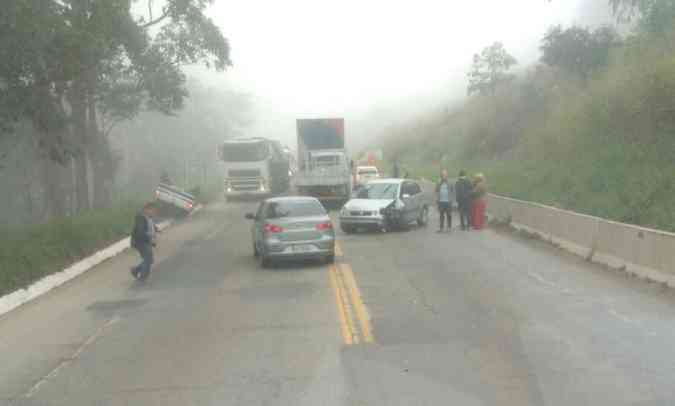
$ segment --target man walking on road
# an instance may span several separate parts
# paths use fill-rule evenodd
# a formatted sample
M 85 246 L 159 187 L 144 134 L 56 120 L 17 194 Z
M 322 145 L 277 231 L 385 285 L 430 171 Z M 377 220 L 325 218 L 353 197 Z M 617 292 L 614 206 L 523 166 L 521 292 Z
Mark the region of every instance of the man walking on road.
M 131 269 L 131 274 L 137 279 L 144 281 L 148 276 L 154 262 L 154 256 L 153 249 L 156 245 L 156 234 L 157 230 L 153 219 L 156 214 L 156 209 L 152 203 L 147 203 L 143 208 L 142 212 L 138 213 L 135 218 L 135 221 L 131 237 L 131 246 L 137 250 L 142 258 L 142 262 Z
M 451 231 L 452 225 L 452 205 L 450 199 L 451 186 L 448 177 L 448 173 L 446 169 L 441 172 L 441 180 L 436 186 L 436 194 L 439 214 L 440 216 L 440 225 L 439 232 L 443 232 L 445 221 L 447 218 L 448 231 Z
M 471 194 L 473 187 L 471 180 L 467 176 L 465 170 L 460 170 L 459 177 L 455 185 L 456 199 L 458 206 L 459 215 L 460 215 L 461 228 L 466 231 L 470 230 L 472 225 L 471 216 Z

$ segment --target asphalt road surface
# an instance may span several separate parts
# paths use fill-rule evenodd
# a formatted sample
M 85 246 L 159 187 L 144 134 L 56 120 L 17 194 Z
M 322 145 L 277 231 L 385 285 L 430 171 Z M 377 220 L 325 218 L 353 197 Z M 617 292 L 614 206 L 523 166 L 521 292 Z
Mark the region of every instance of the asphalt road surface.
M 128 270 L 138 259 L 130 251 L 0 319 L 0 404 L 33 405 L 386 405 L 675 405 L 675 297 L 670 290 L 594 266 L 542 244 L 490 230 L 436 234 L 434 225 L 405 232 L 339 235 L 339 258 L 334 266 L 308 263 L 261 269 L 252 256 L 249 224 L 242 218 L 254 203 L 216 204 L 166 231 L 160 241 L 155 272 L 144 286 L 132 280 Z

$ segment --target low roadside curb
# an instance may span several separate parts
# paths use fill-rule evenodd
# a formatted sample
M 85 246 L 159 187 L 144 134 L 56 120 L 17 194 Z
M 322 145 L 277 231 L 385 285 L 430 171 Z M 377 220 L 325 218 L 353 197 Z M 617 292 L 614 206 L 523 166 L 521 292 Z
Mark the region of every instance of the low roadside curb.
M 130 248 L 130 237 L 126 237 L 109 246 L 73 264 L 67 268 L 59 272 L 44 277 L 25 288 L 17 290 L 4 296 L 0 297 L 0 316 L 4 315 L 17 308 L 41 296 L 63 284 L 92 269 L 103 262 L 120 254 Z M 170 219 L 157 224 L 160 231 L 167 229 L 174 223 L 174 219 Z M 198 205 L 188 216 L 192 216 L 202 209 L 203 205 Z

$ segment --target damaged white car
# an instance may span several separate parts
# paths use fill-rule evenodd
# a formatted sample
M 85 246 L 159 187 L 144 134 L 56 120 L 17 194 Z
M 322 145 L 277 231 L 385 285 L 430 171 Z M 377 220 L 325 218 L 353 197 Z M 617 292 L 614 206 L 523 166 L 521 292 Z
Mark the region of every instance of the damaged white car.
M 431 201 L 429 194 L 424 192 L 420 184 L 416 181 L 405 179 L 384 179 L 371 181 L 360 189 L 355 198 L 348 201 L 340 211 L 340 226 L 343 232 L 351 233 L 360 228 L 378 229 L 384 231 L 398 228 L 406 230 L 413 222 L 423 227 L 428 224 Z

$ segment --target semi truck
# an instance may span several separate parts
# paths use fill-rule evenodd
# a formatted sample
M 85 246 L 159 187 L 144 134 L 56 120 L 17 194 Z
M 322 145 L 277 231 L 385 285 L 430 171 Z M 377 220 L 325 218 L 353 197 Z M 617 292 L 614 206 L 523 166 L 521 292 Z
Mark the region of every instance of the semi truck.
M 282 146 L 278 141 L 260 137 L 240 138 L 228 140 L 222 143 L 219 149 L 219 158 L 224 163 L 225 183 L 224 192 L 226 199 L 249 196 L 256 196 L 263 197 L 282 194 L 288 191 L 290 184 L 291 171 L 289 157 Z
M 299 194 L 312 196 L 324 201 L 348 201 L 351 195 L 353 181 L 352 172 L 352 163 L 347 153 L 345 141 L 344 126 L 344 118 L 321 118 L 319 119 L 300 119 L 296 121 L 298 145 L 297 149 L 298 157 L 297 162 L 298 168 L 295 177 L 295 185 Z

